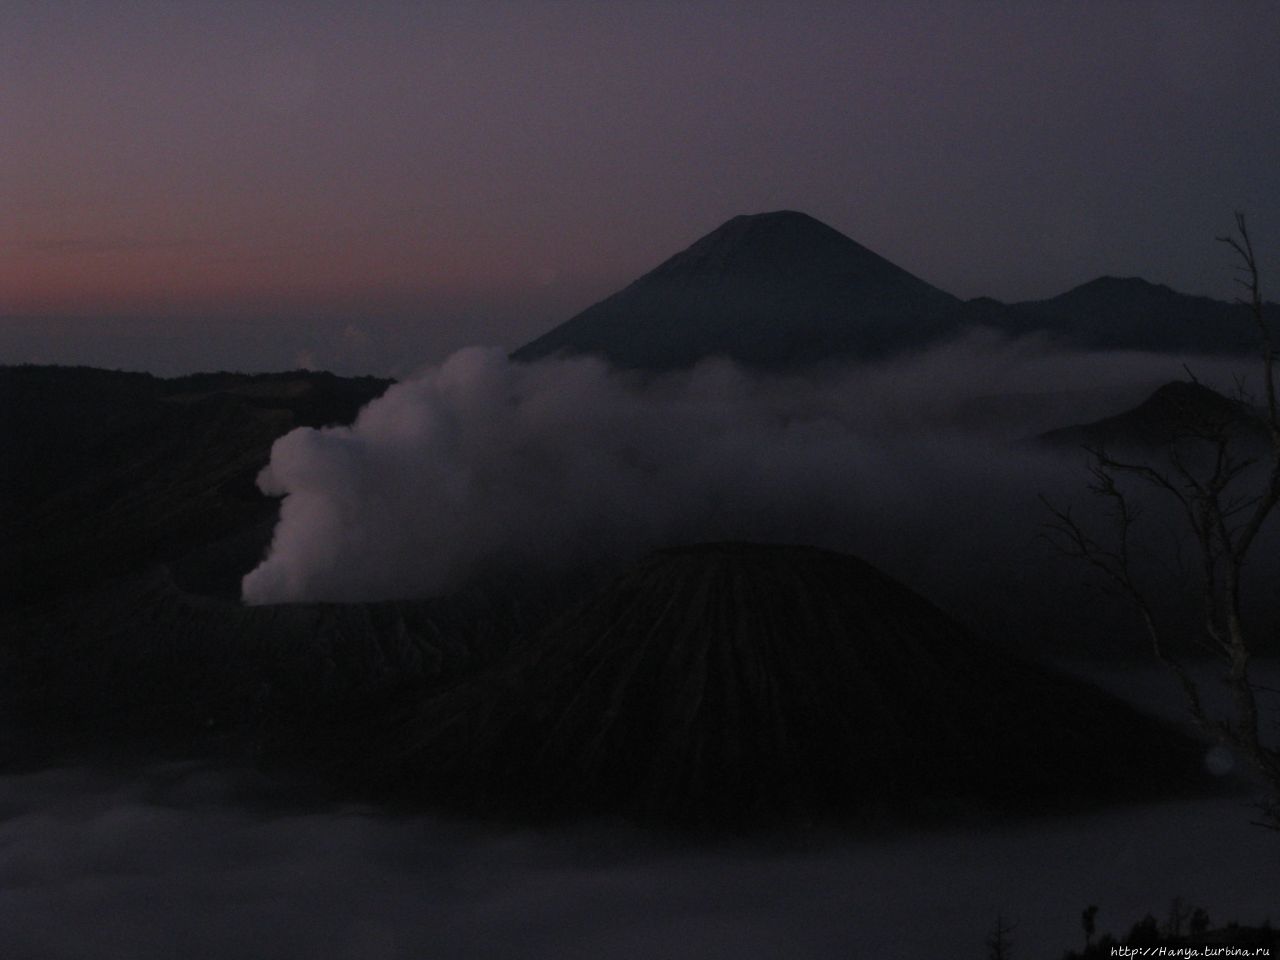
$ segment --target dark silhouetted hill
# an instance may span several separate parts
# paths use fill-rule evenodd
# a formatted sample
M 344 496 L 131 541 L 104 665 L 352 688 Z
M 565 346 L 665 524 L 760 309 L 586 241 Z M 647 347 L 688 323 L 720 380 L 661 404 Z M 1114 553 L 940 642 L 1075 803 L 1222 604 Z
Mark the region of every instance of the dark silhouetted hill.
M 1082 683 L 1028 664 L 974 637 L 912 591 L 856 558 L 810 548 L 743 544 L 716 544 L 661 551 L 555 623 L 488 672 L 428 702 L 412 718 L 359 741 L 358 780 L 390 782 L 469 811 L 524 818 L 617 813 L 660 822 L 735 823 L 793 816 L 855 816 L 870 809 L 908 817 L 982 810 L 1024 810 L 1164 791 L 1198 782 L 1200 750 L 1155 722 Z
M 1238 304 L 1180 293 L 1164 285 L 1154 284 L 1137 277 L 1121 278 L 1108 276 L 1095 279 L 1051 299 L 1018 303 L 1013 306 L 1024 319 L 1001 327 L 1011 333 L 1040 329 L 1053 333 L 1072 344 L 1093 349 L 1118 349 L 1199 354 L 1247 354 L 1258 349 L 1258 336 L 1245 307 Z M 1269 303 L 1265 309 L 1272 323 L 1280 321 L 1280 307 Z
M 687 367 L 708 356 L 724 356 L 756 368 L 781 369 L 852 357 L 882 357 L 916 347 L 954 332 L 954 314 L 960 302 L 811 217 L 798 212 L 784 211 L 735 217 L 623 289 L 513 353 L 516 360 L 532 360 L 560 352 L 601 354 L 618 367 L 662 370 Z
M 0 482 L 0 533 L 7 547 L 0 556 L 0 593 L 15 602 L 29 596 L 60 593 L 160 563 L 174 563 L 191 556 L 190 573 L 210 579 L 208 586 L 229 593 L 239 586 L 235 578 L 260 558 L 275 520 L 276 503 L 259 492 L 254 479 L 267 462 L 273 441 L 295 427 L 350 422 L 365 403 L 384 392 L 390 381 L 301 371 L 278 374 L 202 374 L 171 379 L 88 368 L 20 366 L 0 368 L 0 449 L 5 450 Z
M 1227 397 L 1197 382 L 1173 381 L 1162 386 L 1135 408 L 1090 423 L 1059 428 L 1042 434 L 1037 438 L 1047 444 L 1064 447 L 1162 449 L 1184 441 L 1209 440 L 1219 436 L 1245 442 L 1266 439 L 1265 424 L 1257 411 L 1241 401 Z

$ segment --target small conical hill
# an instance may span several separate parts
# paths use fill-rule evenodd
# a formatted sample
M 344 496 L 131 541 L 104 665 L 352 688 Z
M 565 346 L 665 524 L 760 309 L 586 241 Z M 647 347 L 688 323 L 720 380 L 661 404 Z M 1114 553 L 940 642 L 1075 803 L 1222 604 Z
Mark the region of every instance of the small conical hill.
M 975 638 L 912 591 L 853 557 L 802 547 L 717 544 L 660 552 L 559 621 L 491 673 L 433 700 L 396 733 L 387 775 L 416 781 L 420 790 L 468 811 L 527 817 L 614 812 L 662 822 L 729 822 L 815 814 L 846 815 L 870 809 L 915 812 L 978 808 L 1008 810 L 1158 791 L 1196 777 L 1198 751 L 1166 728 L 1086 685 L 1029 664 Z

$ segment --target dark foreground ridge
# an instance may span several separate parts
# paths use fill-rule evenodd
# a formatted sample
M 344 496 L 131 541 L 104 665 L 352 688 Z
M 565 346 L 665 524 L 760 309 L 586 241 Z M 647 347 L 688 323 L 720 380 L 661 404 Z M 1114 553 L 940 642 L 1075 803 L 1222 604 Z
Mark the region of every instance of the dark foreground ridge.
M 264 555 L 279 505 L 254 485 L 275 439 L 296 427 L 347 423 L 391 381 L 303 371 L 274 374 L 212 373 L 170 379 L 89 368 L 0 366 L 0 535 L 0 765 L 25 765 L 98 750 L 256 753 L 258 739 L 301 717 L 332 714 L 353 697 L 383 698 L 408 685 L 419 695 L 474 672 L 476 665 L 510 648 L 512 633 L 540 627 L 564 602 L 555 587 L 478 583 L 443 600 L 246 607 L 239 600 L 240 579 Z
M 348 378 L 308 371 L 267 374 L 211 373 L 172 378 L 80 367 L 0 366 L 0 447 L 5 453 L 0 479 L 0 532 L 8 549 L 0 551 L 0 600 L 18 604 L 32 598 L 57 596 L 154 565 L 188 560 L 188 571 L 226 593 L 238 589 L 238 576 L 262 555 L 274 524 L 278 504 L 258 491 L 254 480 L 268 460 L 272 442 L 295 427 L 350 422 L 365 403 L 384 392 L 391 381 L 367 377 Z
M 767 821 L 798 816 L 860 817 L 870 811 L 911 818 L 974 811 L 1025 811 L 1165 792 L 1198 783 L 1200 750 L 1177 734 L 1086 685 L 1032 665 L 975 638 L 918 595 L 856 558 L 811 548 L 731 543 L 672 549 L 654 555 L 483 674 L 435 697 L 373 738 L 361 738 L 356 776 L 473 813 L 520 819 L 618 813 L 645 821 L 694 825 Z

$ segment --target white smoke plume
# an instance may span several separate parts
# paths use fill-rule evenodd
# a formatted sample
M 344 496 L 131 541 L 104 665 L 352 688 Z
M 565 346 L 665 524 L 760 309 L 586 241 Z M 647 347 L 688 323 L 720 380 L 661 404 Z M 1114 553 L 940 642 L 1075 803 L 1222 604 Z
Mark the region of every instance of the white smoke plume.
M 1082 356 L 1056 352 L 1035 340 L 1011 341 L 980 335 L 902 361 L 803 377 L 761 377 L 720 361 L 656 379 L 617 373 L 596 359 L 558 359 L 529 365 L 510 363 L 500 351 L 471 348 L 393 388 L 365 408 L 351 428 L 299 429 L 278 440 L 259 482 L 264 491 L 285 497 L 270 553 L 242 582 L 249 603 L 435 597 L 497 567 L 555 570 L 572 563 L 629 557 L 656 545 L 713 538 L 767 538 L 853 549 L 880 563 L 913 544 L 912 562 L 926 562 L 948 538 L 963 543 L 991 525 L 986 510 L 1008 515 L 1012 496 L 1032 495 L 1061 471 L 1062 457 L 1010 447 L 1013 438 L 1120 409 L 1181 372 L 1176 358 L 1135 355 Z M 1198 373 L 1211 380 L 1217 365 L 1201 363 Z

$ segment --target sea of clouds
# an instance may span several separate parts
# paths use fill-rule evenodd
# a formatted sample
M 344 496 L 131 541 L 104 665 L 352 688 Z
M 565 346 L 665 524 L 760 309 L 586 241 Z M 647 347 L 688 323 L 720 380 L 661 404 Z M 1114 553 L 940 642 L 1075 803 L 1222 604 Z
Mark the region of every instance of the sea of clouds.
M 1175 895 L 1206 908 L 1215 922 L 1276 920 L 1273 872 L 1275 839 L 1251 824 L 1246 798 L 1225 797 L 1119 809 L 1081 817 L 978 824 L 967 829 L 860 837 L 797 834 L 717 845 L 679 845 L 620 826 L 588 825 L 557 831 L 468 826 L 427 816 L 394 816 L 356 807 L 274 807 L 237 800 L 244 774 L 188 762 L 114 774 L 73 767 L 0 777 L 0 956 L 49 960 L 224 960 L 242 957 L 300 957 L 333 960 L 669 958 L 673 960 L 751 960 L 786 956 L 903 958 L 985 955 L 983 942 L 998 914 L 1015 924 L 1016 956 L 1057 956 L 1082 942 L 1078 915 L 1087 903 L 1099 903 L 1098 929 L 1121 933 L 1149 910 L 1162 918 Z

